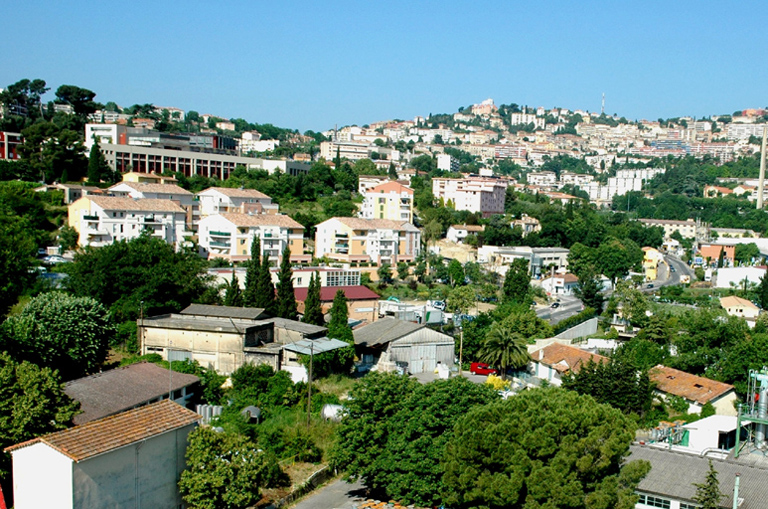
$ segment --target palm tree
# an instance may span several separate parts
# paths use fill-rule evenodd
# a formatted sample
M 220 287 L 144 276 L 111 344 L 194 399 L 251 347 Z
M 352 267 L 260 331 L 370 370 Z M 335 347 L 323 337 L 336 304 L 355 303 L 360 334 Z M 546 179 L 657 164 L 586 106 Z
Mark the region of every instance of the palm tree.
M 479 353 L 479 361 L 500 368 L 502 375 L 502 379 L 506 379 L 506 372 L 508 368 L 519 369 L 525 367 L 531 359 L 527 349 L 527 340 L 519 333 L 513 331 L 510 327 L 497 323 L 495 323 L 487 334 Z

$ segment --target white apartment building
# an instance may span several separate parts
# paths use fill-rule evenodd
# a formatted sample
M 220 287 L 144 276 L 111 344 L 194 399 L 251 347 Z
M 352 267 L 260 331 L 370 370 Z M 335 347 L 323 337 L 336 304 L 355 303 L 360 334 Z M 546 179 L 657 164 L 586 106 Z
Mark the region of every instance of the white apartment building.
M 232 212 L 244 214 L 276 214 L 278 210 L 278 205 L 272 203 L 272 198 L 255 189 L 247 189 L 212 187 L 196 194 L 199 206 L 200 215 L 203 217 L 211 215 Z
M 450 199 L 455 210 L 465 210 L 476 213 L 481 213 L 485 218 L 495 214 L 503 214 L 508 181 L 504 180 L 482 177 L 468 177 L 459 179 L 439 178 L 432 179 L 434 198 L 438 199 L 442 198 L 446 204 Z
M 151 236 L 159 238 L 170 244 L 179 246 L 190 233 L 186 231 L 186 211 L 176 203 L 166 199 L 136 199 L 124 197 L 98 196 L 90 195 L 81 198 L 68 206 L 68 225 L 78 231 L 78 245 L 99 247 L 111 244 L 116 241 L 136 239 L 145 230 L 151 231 Z
M 391 181 L 366 190 L 364 196 L 364 200 L 362 204 L 359 216 L 366 219 L 387 219 L 397 221 L 402 221 L 413 222 L 413 213 L 414 191 L 410 188 L 395 181 Z
M 409 222 L 380 219 L 369 219 L 337 217 L 327 220 L 317 225 L 315 239 L 315 257 L 320 258 L 324 256 L 344 262 L 367 262 L 395 264 L 400 261 L 413 261 L 418 256 L 421 246 L 421 231 Z
M 510 116 L 510 124 L 513 125 L 528 124 L 533 123 L 535 128 L 545 128 L 545 119 L 537 117 L 535 114 L 521 113 L 511 113 Z
M 369 158 L 372 150 L 371 145 L 367 143 L 339 142 L 326 142 L 320 143 L 320 156 L 327 161 L 333 161 L 337 155 L 337 150 L 340 157 L 355 161 L 361 159 Z
M 358 193 L 363 195 L 370 189 L 390 181 L 389 176 L 375 175 L 360 175 L 358 178 Z
M 591 202 L 606 203 L 611 202 L 615 196 L 623 195 L 631 191 L 642 191 L 644 183 L 657 175 L 664 173 L 664 168 L 645 168 L 647 169 L 625 170 L 621 170 L 617 171 L 616 176 L 608 178 L 606 186 L 592 181 L 581 188 L 588 193 Z
M 557 175 L 553 172 L 547 171 L 542 172 L 531 172 L 526 175 L 526 179 L 528 184 L 538 186 L 555 186 L 557 183 Z
M 727 125 L 726 134 L 727 139 L 732 140 L 745 140 L 752 136 L 762 139 L 764 129 L 768 128 L 768 124 L 753 124 L 731 123 Z
M 437 154 L 437 168 L 440 170 L 454 172 L 458 172 L 460 167 L 460 163 L 458 159 L 448 154 Z
M 194 194 L 177 185 L 169 184 L 159 184 L 136 182 L 126 182 L 124 181 L 114 185 L 107 190 L 110 194 L 117 197 L 128 197 L 136 199 L 162 199 L 176 202 L 183 207 L 192 207 L 195 203 Z
M 238 213 L 224 213 L 207 216 L 201 219 L 198 228 L 199 244 L 202 252 L 210 258 L 218 257 L 234 261 L 251 260 L 251 245 L 255 236 L 260 239 L 261 256 L 266 256 L 274 263 L 279 262 L 286 247 L 290 248 L 292 261 L 302 261 L 307 257 L 303 257 L 303 235 L 304 227 L 287 215 L 273 214 L 250 215 Z
M 241 138 L 238 142 L 238 149 L 241 154 L 247 154 L 250 152 L 262 152 L 273 151 L 280 144 L 279 140 L 261 140 L 261 134 L 255 131 L 243 132 Z
M 584 186 L 592 182 L 595 178 L 591 175 L 570 173 L 566 172 L 560 174 L 560 186 L 569 185 Z

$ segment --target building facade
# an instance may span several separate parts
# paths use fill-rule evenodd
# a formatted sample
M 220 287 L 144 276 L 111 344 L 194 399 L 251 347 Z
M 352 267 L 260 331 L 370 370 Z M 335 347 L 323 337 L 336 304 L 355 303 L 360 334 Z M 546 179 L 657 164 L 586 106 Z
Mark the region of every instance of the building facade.
M 288 216 L 279 214 L 264 214 L 252 215 L 237 213 L 213 214 L 201 219 L 198 226 L 199 245 L 203 254 L 211 258 L 222 258 L 232 261 L 243 261 L 251 259 L 251 245 L 255 236 L 260 239 L 261 256 L 267 256 L 274 264 L 279 262 L 286 247 L 290 250 L 291 260 L 295 262 L 308 261 L 312 256 L 304 256 L 303 226 Z
M 148 230 L 151 236 L 159 238 L 169 244 L 179 246 L 191 234 L 186 227 L 187 212 L 174 202 L 160 199 L 139 199 L 92 195 L 83 197 L 68 206 L 68 224 L 78 232 L 78 245 L 99 247 L 111 244 L 116 241 L 134 239 Z
M 266 213 L 275 214 L 278 210 L 278 206 L 272 202 L 271 197 L 254 189 L 247 189 L 212 187 L 200 192 L 195 195 L 198 202 L 201 217 L 229 212 L 245 214 L 261 214 Z
M 475 213 L 481 213 L 485 218 L 495 214 L 503 214 L 507 187 L 507 181 L 499 179 L 480 177 L 469 177 L 460 179 L 438 178 L 432 179 L 434 199 L 443 199 L 444 203 L 452 202 L 454 210 L 465 210 Z
M 359 262 L 388 263 L 395 266 L 399 261 L 413 261 L 419 255 L 421 244 L 421 231 L 409 222 L 380 219 L 369 219 L 337 217 L 327 220 L 317 225 L 315 240 L 315 257 L 320 258 L 326 256 L 335 260 L 347 262 Z
M 413 212 L 414 190 L 395 181 L 392 181 L 373 187 L 367 190 L 364 195 L 364 200 L 359 214 L 361 218 L 370 219 L 384 219 L 396 221 L 402 221 L 413 222 Z

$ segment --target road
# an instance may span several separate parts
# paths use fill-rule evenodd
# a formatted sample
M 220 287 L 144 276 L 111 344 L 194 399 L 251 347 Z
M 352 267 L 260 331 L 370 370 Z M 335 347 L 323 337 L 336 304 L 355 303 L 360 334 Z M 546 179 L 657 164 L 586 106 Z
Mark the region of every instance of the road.
M 342 480 L 337 480 L 315 491 L 293 506 L 293 509 L 349 509 L 363 501 L 366 500 L 365 489 L 361 483 L 348 483 Z
M 548 307 L 537 309 L 536 313 L 539 318 L 550 321 L 550 323 L 555 324 L 567 318 L 576 314 L 582 310 L 583 306 L 580 300 L 573 296 L 559 296 L 560 302 L 557 308 Z

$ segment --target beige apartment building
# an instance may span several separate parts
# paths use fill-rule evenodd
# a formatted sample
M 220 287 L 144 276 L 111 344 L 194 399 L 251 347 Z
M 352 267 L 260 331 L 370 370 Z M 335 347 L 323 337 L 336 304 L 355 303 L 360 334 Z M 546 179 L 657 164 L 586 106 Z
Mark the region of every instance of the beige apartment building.
M 382 219 L 371 219 L 335 217 L 318 224 L 315 237 L 315 256 L 319 258 L 324 256 L 344 262 L 367 262 L 395 264 L 400 261 L 413 261 L 419 255 L 421 243 L 421 231 L 408 221 L 397 221 Z
M 279 214 L 262 214 L 252 215 L 237 213 L 225 213 L 207 216 L 200 220 L 198 228 L 199 244 L 202 252 L 210 258 L 218 257 L 234 261 L 250 260 L 251 256 L 250 250 L 254 237 L 260 238 L 261 256 L 268 256 L 273 263 L 278 263 L 286 246 L 290 248 L 292 262 L 309 262 L 312 256 L 304 254 L 303 226 L 288 216 Z

